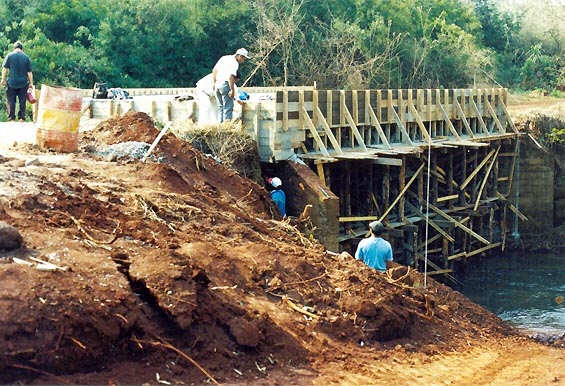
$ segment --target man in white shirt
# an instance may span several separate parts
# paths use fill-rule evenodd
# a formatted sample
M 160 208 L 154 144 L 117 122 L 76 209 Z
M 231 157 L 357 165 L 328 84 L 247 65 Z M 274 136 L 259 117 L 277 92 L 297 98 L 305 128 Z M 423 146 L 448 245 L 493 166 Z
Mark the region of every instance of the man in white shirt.
M 213 80 L 219 109 L 218 122 L 220 123 L 226 120 L 231 120 L 233 117 L 233 112 L 235 89 L 235 79 L 240 64 L 243 64 L 248 57 L 249 59 L 248 52 L 245 48 L 239 48 L 234 55 L 226 55 L 221 57 L 213 68 Z

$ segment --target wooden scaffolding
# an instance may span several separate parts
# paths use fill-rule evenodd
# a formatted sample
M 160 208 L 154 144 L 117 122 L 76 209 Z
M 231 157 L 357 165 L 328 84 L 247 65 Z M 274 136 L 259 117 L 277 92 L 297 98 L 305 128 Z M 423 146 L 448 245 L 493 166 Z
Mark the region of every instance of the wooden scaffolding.
M 312 87 L 286 88 L 242 88 L 252 96 L 242 109 L 242 125 L 257 142 L 260 160 L 269 165 L 296 158 L 303 160 L 333 194 L 339 198 L 335 235 L 340 247 L 353 253 L 358 241 L 366 235 L 368 222 L 378 219 L 386 223 L 387 237 L 392 242 L 396 260 L 418 267 L 425 256 L 435 274 L 450 274 L 455 263 L 472 256 L 504 248 L 514 215 L 526 219 L 512 203 L 511 196 L 519 134 L 506 110 L 507 90 L 503 88 L 473 89 L 361 90 L 318 90 Z M 184 121 L 198 118 L 198 103 L 193 98 L 195 89 L 128 90 L 134 99 L 121 101 L 88 100 L 89 90 L 85 90 L 84 106 L 91 118 L 105 118 L 131 110 L 143 111 L 160 121 Z M 296 188 L 290 195 L 302 194 Z
M 339 240 L 342 248 L 353 253 L 357 242 L 367 234 L 367 223 L 377 219 L 384 222 L 388 230 L 387 238 L 394 244 L 395 260 L 419 267 L 425 256 L 434 274 L 451 274 L 454 262 L 495 249 L 504 249 L 511 219 L 508 209 L 525 218 L 510 201 L 519 134 L 506 109 L 507 89 L 481 89 L 427 90 L 307 91 L 277 91 L 277 131 L 284 133 L 295 131 L 295 136 L 304 134 L 297 152 L 340 199 Z

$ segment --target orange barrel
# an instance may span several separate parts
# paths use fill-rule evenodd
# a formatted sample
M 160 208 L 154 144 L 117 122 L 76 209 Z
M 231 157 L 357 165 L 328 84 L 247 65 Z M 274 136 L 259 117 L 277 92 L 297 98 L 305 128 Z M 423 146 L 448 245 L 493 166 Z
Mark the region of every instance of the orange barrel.
M 37 127 L 36 142 L 39 147 L 45 149 L 51 149 L 62 152 L 74 152 L 78 150 L 78 128 L 80 120 L 82 104 L 82 90 L 74 88 L 57 87 L 42 85 L 38 105 Z

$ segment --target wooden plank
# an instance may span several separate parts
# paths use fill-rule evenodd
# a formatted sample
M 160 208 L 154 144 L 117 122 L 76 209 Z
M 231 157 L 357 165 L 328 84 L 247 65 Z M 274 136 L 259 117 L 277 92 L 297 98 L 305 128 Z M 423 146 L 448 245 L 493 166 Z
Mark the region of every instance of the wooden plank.
M 409 208 L 417 214 L 422 217 L 424 221 L 427 217 L 427 223 L 432 226 L 435 230 L 445 238 L 451 242 L 454 243 L 455 239 L 446 232 L 427 216 L 420 210 L 409 202 L 408 200 L 406 203 Z
M 285 87 L 282 92 L 283 99 L 282 104 L 282 113 L 283 131 L 288 131 L 288 113 L 289 109 L 288 102 L 288 91 Z
M 453 125 L 447 113 L 442 104 L 438 104 L 438 106 L 441 112 L 442 116 L 448 127 L 448 128 L 455 138 L 460 142 L 461 138 L 459 134 Z
M 480 171 L 487 163 L 491 157 L 495 154 L 496 150 L 492 149 L 489 153 L 473 171 L 467 178 L 463 183 L 461 186 L 461 190 L 464 190 L 467 186 Z
M 370 117 L 370 121 L 375 127 L 379 136 L 379 137 L 384 144 L 387 149 L 392 149 L 392 147 L 389 142 L 375 113 L 370 103 L 367 103 L 366 111 L 367 109 Z
M 489 99 L 485 99 L 485 103 L 490 113 L 490 114 L 494 121 L 500 133 L 505 133 L 505 130 L 498 118 L 498 116 L 496 113 L 496 112 L 488 100 Z
M 454 222 L 455 226 L 459 227 L 461 229 L 483 243 L 488 245 L 492 244 L 487 240 L 461 223 L 461 222 L 456 220 L 440 209 L 431 204 L 427 203 L 428 207 L 438 214 L 443 217 L 450 221 Z M 425 202 L 421 203 L 425 205 Z
M 338 155 L 343 155 L 344 153 L 339 143 L 335 137 L 329 125 L 321 111 L 318 106 L 316 106 L 315 115 L 316 116 L 317 116 L 323 127 L 327 138 L 329 139 L 335 151 Z
M 342 102 L 342 111 L 349 125 L 352 130 L 354 135 L 357 140 L 360 147 L 365 151 L 367 151 L 367 148 L 363 139 L 346 105 L 345 106 L 345 102 L 344 98 L 341 98 Z
M 432 271 L 428 271 L 427 274 L 429 276 L 431 276 L 439 274 L 444 274 L 453 272 L 453 270 L 451 269 L 437 269 L 439 270 Z
M 438 197 L 437 202 L 441 202 L 453 200 L 458 198 L 460 196 L 457 194 L 453 194 L 448 196 Z
M 483 247 L 476 250 L 472 251 L 466 253 L 466 258 L 470 257 L 475 255 L 486 251 L 500 246 L 502 245 L 502 242 L 498 242 Z
M 520 134 L 513 121 L 506 106 L 502 100 L 499 101 L 500 105 L 501 106 L 507 121 L 508 121 L 510 126 L 515 134 Z
M 449 256 L 448 257 L 448 261 L 456 259 L 467 256 L 467 252 L 465 251 Z
M 482 117 L 482 114 L 478 107 L 473 98 L 471 98 L 470 101 L 472 107 L 477 115 L 477 118 L 480 124 L 481 129 L 482 129 L 485 134 L 490 134 L 486 125 Z
M 401 131 L 403 135 L 403 137 L 406 141 L 403 143 L 407 143 L 412 146 L 415 146 L 413 142 L 412 142 L 406 129 L 404 125 L 401 121 L 395 109 L 391 107 L 391 113 L 394 121 Z
M 299 97 L 299 104 L 298 108 L 299 116 L 299 130 L 304 130 L 304 127 L 305 115 L 310 119 L 305 106 L 304 101 L 304 93 L 301 89 L 298 93 Z M 319 138 L 319 133 L 318 136 Z M 324 147 L 325 149 L 325 144 Z
M 409 108 L 411 111 L 424 138 L 431 144 L 432 140 L 423 122 L 411 100 L 409 102 Z
M 480 187 L 474 207 L 475 212 L 476 211 L 480 202 L 483 191 L 484 188 L 489 177 L 493 166 L 496 162 L 498 154 L 500 150 L 501 146 L 499 145 L 494 156 L 493 155 L 492 160 L 487 169 L 484 177 Z
M 384 165 L 395 166 L 402 166 L 403 162 L 402 159 L 394 158 L 393 158 L 380 157 L 375 160 L 371 162 L 374 164 Z
M 339 217 L 339 222 L 350 222 L 369 221 L 374 221 L 378 219 L 378 217 L 376 216 L 342 216 L 344 217 Z
M 330 156 L 328 151 L 321 138 L 317 131 L 317 130 L 304 107 L 303 105 L 302 107 L 302 114 L 309 130 L 315 140 L 316 143 L 320 149 L 320 150 L 325 157 L 329 157 Z
M 467 131 L 467 132 L 471 138 L 475 138 L 472 130 L 466 117 L 463 109 L 459 103 L 459 102 L 455 97 L 454 102 L 456 105 L 460 118 L 464 125 Z
M 390 212 L 394 207 L 400 200 L 404 196 L 406 192 L 418 175 L 424 168 L 425 164 L 422 163 L 418 170 L 415 173 L 411 178 L 402 191 L 401 191 L 393 202 L 387 209 L 383 215 L 379 219 L 381 222 L 387 217 Z
M 317 168 L 318 177 L 319 177 L 321 181 L 325 184 L 325 176 L 323 164 L 322 162 L 316 162 Z

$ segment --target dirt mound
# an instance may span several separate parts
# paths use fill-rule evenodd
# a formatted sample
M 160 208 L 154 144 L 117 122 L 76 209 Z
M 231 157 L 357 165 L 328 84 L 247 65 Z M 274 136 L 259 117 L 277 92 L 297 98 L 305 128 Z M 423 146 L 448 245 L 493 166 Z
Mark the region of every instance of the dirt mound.
M 165 382 L 202 384 L 215 381 L 230 384 L 302 384 L 310 382 L 324 363 L 346 363 L 348 368 L 394 352 L 395 357 L 417 353 L 428 355 L 465 349 L 490 337 L 511 334 L 511 330 L 497 317 L 448 288 L 429 279 L 425 289 L 422 274 L 401 266 L 382 276 L 345 253 L 336 256 L 298 232 L 292 224 L 274 219 L 268 193 L 259 185 L 222 166 L 173 135 L 166 134 L 155 150 L 160 163 L 129 160 L 108 163 L 85 151 L 64 157 L 26 148 L 26 157 L 39 157 L 33 166 L 17 158 L 0 157 L 0 220 L 18 229 L 24 238 L 24 248 L 0 254 L 0 383 L 15 382 L 42 384 L 133 384 Z M 144 113 L 129 113 L 106 121 L 80 139 L 84 149 L 128 141 L 152 142 L 159 132 Z M 55 267 L 38 269 L 37 260 L 48 262 Z M 16 264 L 13 258 L 25 260 L 30 264 Z

